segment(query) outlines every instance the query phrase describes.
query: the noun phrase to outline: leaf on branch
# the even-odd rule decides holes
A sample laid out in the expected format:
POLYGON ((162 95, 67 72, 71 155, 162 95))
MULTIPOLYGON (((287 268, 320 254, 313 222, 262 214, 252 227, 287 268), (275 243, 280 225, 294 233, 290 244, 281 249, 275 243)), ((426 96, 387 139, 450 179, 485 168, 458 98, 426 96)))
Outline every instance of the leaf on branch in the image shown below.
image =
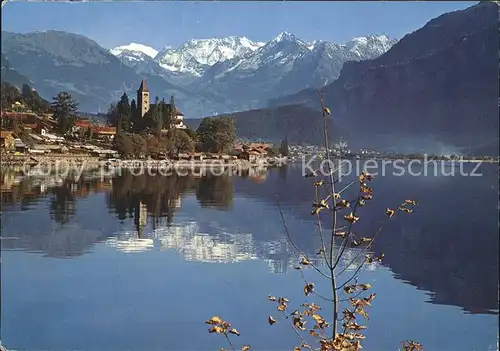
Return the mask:
POLYGON ((370 305, 371 304, 363 299, 358 299, 350 298, 349 300, 351 305, 357 308, 360 307, 368 305, 370 305))
POLYGON ((371 194, 364 194, 366 195, 362 195, 361 198, 363 200, 367 200, 367 201, 372 199, 373 197, 373 195, 371 194))
POLYGON ((423 346, 417 342, 409 340, 405 340, 407 341, 403 341, 402 346, 404 351, 419 351, 423 350, 423 346))
POLYGON ((229 330, 229 333, 239 336, 240 336, 240 333, 237 329, 233 328, 229 330))
POLYGON ((269 295, 268 296, 268 300, 271 301, 276 301, 276 297, 269 295))
POLYGON ((290 314, 291 316, 296 315, 300 314, 299 313, 299 311, 297 310, 295 310, 291 313, 290 314))
POLYGON ((329 209, 329 206, 325 199, 322 199, 320 202, 320 206, 323 208, 329 209))
POLYGON ((416 206, 417 204, 415 200, 408 199, 404 201, 406 202, 404 203, 411 205, 416 206))
POLYGON ((309 261, 306 257, 302 257, 300 263, 300 264, 305 265, 310 265, 313 263, 309 261))
POLYGON ((316 215, 320 213, 320 211, 324 208, 317 206, 319 207, 313 207, 311 210, 311 215, 316 215))
POLYGON ((392 209, 388 208, 386 210, 386 215, 390 217, 392 217, 395 213, 396 212, 392 209))
POLYGON ((217 316, 213 316, 210 320, 205 321, 206 324, 212 324, 210 325, 220 324, 224 322, 221 318, 217 316))
POLYGON ((224 329, 222 327, 218 326, 213 326, 213 327, 209 329, 209 333, 215 333, 220 334, 224 332, 224 329))
POLYGON ((350 294, 354 293, 357 289, 356 285, 345 285, 343 289, 345 293, 350 294))
POLYGON ((360 206, 364 206, 366 203, 364 199, 360 199, 359 201, 358 199, 358 205, 360 206))
POLYGON ((368 194, 372 194, 373 192, 372 188, 371 188, 367 186, 362 185, 360 188, 360 191, 363 193, 368 194))
POLYGON ((375 176, 371 174, 369 174, 363 171, 359 176, 358 179, 360 183, 364 183, 366 179, 366 181, 372 181, 375 176))
POLYGON ((344 208, 348 208, 350 207, 350 203, 347 200, 343 199, 337 203, 337 206, 340 207, 344 208))
POLYGON ((365 291, 371 288, 372 287, 369 283, 363 284, 364 283, 358 285, 358 286, 361 290, 365 291))
POLYGON ((250 345, 246 345, 242 347, 241 351, 247 351, 251 349, 251 346, 250 345))
POLYGON ((351 335, 352 339, 363 339, 367 338, 362 334, 358 333, 352 333, 348 335, 351 335))
POLYGON ((351 213, 349 215, 345 215, 344 218, 346 220, 351 223, 354 223, 359 220, 359 217, 353 215, 355 214, 351 213))
POLYGON ((317 176, 317 172, 315 171, 311 172, 306 173, 304 177, 306 178, 315 177, 317 176))
POLYGON ((356 247, 361 245, 361 242, 359 242, 354 239, 353 239, 352 243, 351 243, 353 247, 356 247))
POLYGON ((344 237, 346 236, 346 232, 342 231, 336 231, 334 234, 334 236, 340 237, 344 237))
POLYGON ((398 209, 403 212, 410 213, 414 212, 413 211, 413 209, 410 209, 403 206, 400 206, 398 209))
POLYGON ((318 181, 313 183, 315 187, 319 187, 323 185, 324 183, 324 181, 322 180, 318 181))
POLYGON ((357 313, 362 316, 366 318, 368 321, 369 319, 369 317, 366 311, 362 308, 358 308, 356 311, 356 313, 357 313))
POLYGON ((334 193, 333 198, 335 199, 339 199, 340 198, 340 194, 338 193, 334 193))
POLYGON ((297 266, 292 267, 296 270, 300 270, 303 268, 299 266, 297 266))
POLYGON ((365 301, 369 306, 372 300, 373 302, 373 299, 377 296, 375 295, 377 294, 373 293, 371 294, 367 297, 363 298, 364 302, 365 301))
POLYGON ((354 330, 361 330, 366 329, 366 326, 363 326, 358 324, 354 322, 351 322, 346 324, 343 326, 347 329, 354 330))
POLYGON ((384 255, 386 254, 382 253, 377 257, 375 259, 376 261, 381 262, 382 262, 382 259, 386 256, 384 255))
POLYGON ((311 329, 309 332, 309 335, 315 337, 319 336, 319 335, 315 330, 311 329))
POLYGON ((304 292, 306 296, 307 296, 314 291, 314 285, 313 283, 309 283, 304 286, 304 292))
POLYGON ((271 315, 270 317, 269 315, 268 320, 269 325, 272 325, 276 323, 277 322, 271 315))
POLYGON ((356 318, 354 312, 350 311, 349 309, 345 308, 343 311, 343 319, 349 320, 354 319, 356 318))
POLYGON ((324 113, 327 115, 331 115, 331 110, 327 107, 324 108, 324 113))
POLYGON ((360 240, 361 242, 366 243, 370 242, 374 239, 373 238, 365 237, 361 237, 360 240))
POLYGON ((295 346, 293 350, 294 351, 301 351, 301 347, 297 346, 295 346))
POLYGON ((305 323, 306 325, 307 321, 303 321, 300 317, 295 317, 293 320, 293 325, 298 329, 303 331, 307 329, 305 329, 305 323))
POLYGON ((315 254, 319 255, 323 254, 325 252, 323 248, 322 248, 315 254))

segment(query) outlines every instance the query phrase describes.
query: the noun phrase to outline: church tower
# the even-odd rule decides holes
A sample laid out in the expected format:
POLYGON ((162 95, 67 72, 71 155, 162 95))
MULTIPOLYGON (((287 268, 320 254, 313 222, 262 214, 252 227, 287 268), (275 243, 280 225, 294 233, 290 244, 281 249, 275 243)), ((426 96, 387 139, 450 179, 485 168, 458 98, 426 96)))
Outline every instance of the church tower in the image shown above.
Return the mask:
POLYGON ((143 79, 138 90, 137 91, 137 106, 141 116, 142 118, 149 111, 150 107, 150 95, 148 90, 144 79, 143 79))

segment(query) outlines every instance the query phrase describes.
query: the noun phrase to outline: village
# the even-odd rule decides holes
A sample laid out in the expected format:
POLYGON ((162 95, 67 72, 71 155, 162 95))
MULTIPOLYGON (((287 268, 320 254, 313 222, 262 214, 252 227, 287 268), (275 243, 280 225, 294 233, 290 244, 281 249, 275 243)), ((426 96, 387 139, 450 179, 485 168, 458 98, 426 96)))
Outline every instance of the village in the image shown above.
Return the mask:
MULTIPOLYGON (((166 162, 180 166, 201 164, 206 165, 221 164, 227 166, 252 167, 256 166, 263 167, 283 164, 286 160, 286 152, 268 143, 247 143, 235 141, 223 152, 213 152, 213 150, 197 150, 193 147, 177 148, 176 152, 167 152, 163 150, 153 152, 147 147, 142 151, 128 155, 116 145, 119 137, 123 139, 123 135, 117 136, 123 128, 121 117, 118 118, 120 124, 114 126, 91 115, 76 112, 71 128, 64 133, 60 133, 59 122, 54 117, 54 113, 34 111, 21 101, 15 101, 9 106, 2 106, 2 126, 8 126, 12 128, 2 128, 0 136, 0 149, 3 165, 10 165, 52 163, 63 160, 78 164, 86 162, 95 165, 110 165, 128 167, 136 167, 138 163, 148 161, 149 166, 161 165, 166 162)), ((137 112, 144 121, 160 103, 150 104, 150 96, 144 79, 137 90, 137 112)), ((179 135, 189 131, 184 122, 184 114, 174 107, 175 117, 169 122, 170 126, 162 126, 158 138, 162 138, 175 129, 179 135)), ((144 140, 149 141, 147 135, 144 140)))

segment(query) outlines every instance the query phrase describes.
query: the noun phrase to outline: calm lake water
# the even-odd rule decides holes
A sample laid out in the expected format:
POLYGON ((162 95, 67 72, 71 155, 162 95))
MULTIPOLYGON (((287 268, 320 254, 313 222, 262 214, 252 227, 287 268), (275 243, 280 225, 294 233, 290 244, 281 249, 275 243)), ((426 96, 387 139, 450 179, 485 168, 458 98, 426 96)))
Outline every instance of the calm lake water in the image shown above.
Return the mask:
MULTIPOLYGON (((267 301, 268 294, 288 297, 293 305, 314 301, 304 296, 302 275, 292 267, 297 263, 297 254, 286 238, 276 202, 278 194, 287 225, 298 244, 312 254, 319 249, 315 220, 309 213, 313 191, 310 179, 302 177, 300 167, 290 166, 255 176, 159 177, 123 175, 104 181, 87 174, 78 181, 68 180, 59 183, 33 178, 15 179, 10 174, 3 177, 2 194, 2 290, 1 333, 2 343, 12 350, 216 350, 228 347, 223 338, 207 332, 206 320, 216 314, 231 322, 243 335, 233 338, 239 347, 251 343, 253 350, 289 350, 299 342, 285 321, 269 326, 266 320, 270 314, 279 317, 273 304, 267 301)), ((496 350, 498 329, 498 165, 481 165, 482 177, 446 176, 379 176, 373 181, 374 199, 363 211, 354 231, 369 236, 384 218, 385 208, 395 206, 408 197, 420 203, 412 215, 398 214, 373 244, 373 252, 386 254, 382 264, 368 265, 361 271, 360 281, 370 283, 377 295, 370 308, 364 350, 398 350, 403 339, 417 340, 428 350, 447 351, 496 350)), ((306 278, 315 280, 317 290, 329 294, 328 284, 311 271, 305 271, 306 278)), ((324 302, 317 300, 325 309, 325 317, 332 315, 324 302)), ((348 259, 356 254, 355 248, 346 252, 348 259)))

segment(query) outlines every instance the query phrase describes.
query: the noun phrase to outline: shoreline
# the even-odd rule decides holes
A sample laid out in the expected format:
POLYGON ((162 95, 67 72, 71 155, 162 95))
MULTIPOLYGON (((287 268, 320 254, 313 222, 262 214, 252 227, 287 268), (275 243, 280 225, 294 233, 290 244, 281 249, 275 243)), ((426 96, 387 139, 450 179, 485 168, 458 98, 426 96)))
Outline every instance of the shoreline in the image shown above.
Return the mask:
MULTIPOLYGON (((71 168, 81 168, 83 165, 86 168, 121 168, 125 169, 144 168, 196 169, 201 168, 240 168, 244 169, 257 168, 269 168, 280 167, 284 165, 300 163, 303 160, 294 158, 280 160, 272 158, 264 158, 260 160, 252 162, 242 159, 229 159, 181 160, 123 159, 103 159, 99 157, 86 154, 66 154, 44 155, 29 155, 1 155, 0 160, 2 167, 9 168, 21 166, 29 168, 63 166, 71 168)), ((498 163, 499 159, 473 159, 469 158, 461 159, 427 158, 401 158, 385 157, 363 158, 341 158, 333 157, 332 160, 359 161, 402 161, 406 163, 416 160, 419 161, 437 162, 478 163, 498 163)))

